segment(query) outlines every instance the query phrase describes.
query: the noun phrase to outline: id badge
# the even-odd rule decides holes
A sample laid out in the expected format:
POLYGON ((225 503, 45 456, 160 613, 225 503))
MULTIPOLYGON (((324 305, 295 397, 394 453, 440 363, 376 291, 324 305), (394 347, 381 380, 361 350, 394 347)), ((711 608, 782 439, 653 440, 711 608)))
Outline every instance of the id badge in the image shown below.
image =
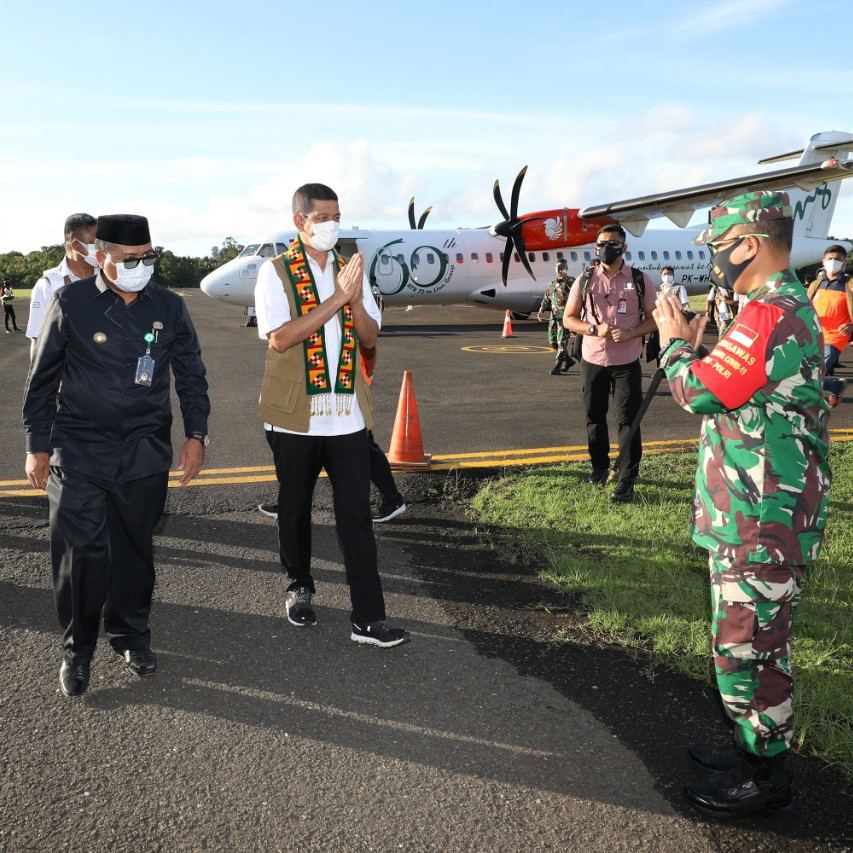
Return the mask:
POLYGON ((155 363, 153 359, 150 355, 143 355, 138 361, 135 378, 135 384, 147 386, 151 387, 155 363))
POLYGON ((627 299, 622 298, 618 301, 617 314, 627 314, 627 299))

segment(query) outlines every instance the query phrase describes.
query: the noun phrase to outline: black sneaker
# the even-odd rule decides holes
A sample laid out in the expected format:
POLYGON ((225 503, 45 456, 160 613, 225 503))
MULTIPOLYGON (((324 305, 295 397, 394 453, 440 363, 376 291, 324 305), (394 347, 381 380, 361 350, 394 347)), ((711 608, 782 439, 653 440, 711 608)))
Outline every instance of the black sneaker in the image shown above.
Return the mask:
POLYGON ((257 508, 265 516, 277 519, 278 517, 278 504, 262 503, 257 508))
POLYGON ((594 468, 588 478, 588 483, 595 485, 603 485, 607 478, 609 471, 607 467, 603 468, 594 468))
POLYGON ((407 510, 407 505, 402 501, 391 503, 383 503, 379 509, 373 517, 373 523, 379 523, 386 522, 403 513, 407 510))
POLYGON ((571 367, 577 363, 575 359, 567 355, 564 359, 563 363, 562 372, 567 373, 571 367))
POLYGON ((610 497, 615 502, 624 502, 626 503, 634 501, 634 481, 626 479, 618 482, 610 497))
POLYGON ((286 592, 285 604, 288 621, 297 627, 317 625, 316 613, 311 605, 311 593, 309 587, 300 587, 286 592))
POLYGON ((390 627, 385 619, 360 626, 352 622, 351 640, 359 643, 372 644, 384 648, 392 647, 408 642, 411 638, 409 632, 403 629, 390 627))
POLYGON ((90 675, 90 666, 89 662, 80 663, 75 665, 69 664, 64 661, 61 665, 59 676, 60 687, 63 694, 67 697, 75 697, 83 694, 86 690, 88 686, 90 675))

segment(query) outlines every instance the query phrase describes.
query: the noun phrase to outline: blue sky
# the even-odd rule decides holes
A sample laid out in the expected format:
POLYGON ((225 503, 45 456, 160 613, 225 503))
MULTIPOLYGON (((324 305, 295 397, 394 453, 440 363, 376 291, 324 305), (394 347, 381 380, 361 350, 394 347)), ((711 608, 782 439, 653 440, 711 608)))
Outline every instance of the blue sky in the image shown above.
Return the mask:
MULTIPOLYGON (((341 199, 344 226, 406 227, 406 205, 414 194, 418 211, 433 204, 430 226, 480 226, 499 220, 490 191, 498 177, 507 195, 520 166, 529 165, 520 209, 578 207, 760 171, 757 159, 802 147, 810 135, 823 130, 853 131, 853 53, 846 43, 848 5, 842 0, 759 0, 695 4, 676 2, 585 4, 504 2, 352 3, 192 2, 150 0, 146 4, 71 4, 4 4, 0 136, 0 251, 26 251, 61 240, 62 220, 72 211, 141 213, 149 216, 154 241, 179 253, 205 254, 228 235, 245 243, 290 224, 290 198, 298 184, 318 180, 334 186, 341 199), (316 11, 313 18, 300 17, 299 7, 316 11)), ((850 179, 836 209, 833 234, 853 238, 853 183, 850 179)))

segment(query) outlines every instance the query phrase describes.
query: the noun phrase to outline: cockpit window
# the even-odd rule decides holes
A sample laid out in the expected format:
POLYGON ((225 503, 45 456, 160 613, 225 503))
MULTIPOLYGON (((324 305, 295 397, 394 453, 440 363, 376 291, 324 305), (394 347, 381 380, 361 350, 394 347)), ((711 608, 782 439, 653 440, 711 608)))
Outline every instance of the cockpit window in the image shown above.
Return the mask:
POLYGON ((267 258, 271 258, 275 256, 275 251, 272 244, 267 243, 262 245, 258 253, 261 256, 267 258))
POLYGON ((240 253, 238 257, 244 257, 251 256, 256 254, 261 244, 250 244, 245 247, 240 253))

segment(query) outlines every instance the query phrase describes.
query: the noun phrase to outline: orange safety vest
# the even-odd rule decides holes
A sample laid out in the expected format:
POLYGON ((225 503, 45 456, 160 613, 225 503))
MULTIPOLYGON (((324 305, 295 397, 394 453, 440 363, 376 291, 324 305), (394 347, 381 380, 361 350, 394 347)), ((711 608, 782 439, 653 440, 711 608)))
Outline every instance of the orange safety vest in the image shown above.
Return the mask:
POLYGON ((814 293, 813 303, 821 323, 825 343, 843 351, 850 339, 851 335, 845 335, 838 332, 838 327, 853 321, 849 313, 846 292, 821 288, 814 293))

